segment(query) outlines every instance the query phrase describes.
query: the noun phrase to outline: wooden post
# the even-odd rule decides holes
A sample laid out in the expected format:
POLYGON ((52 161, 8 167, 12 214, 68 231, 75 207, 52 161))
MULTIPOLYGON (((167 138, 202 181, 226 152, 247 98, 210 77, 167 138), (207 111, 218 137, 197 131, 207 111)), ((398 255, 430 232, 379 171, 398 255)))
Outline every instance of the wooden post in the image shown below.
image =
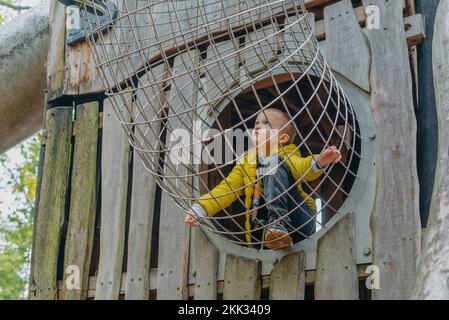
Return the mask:
POLYGON ((75 144, 72 169, 70 211, 67 235, 65 244, 63 290, 62 299, 86 299, 87 295, 90 263, 93 244, 93 240, 96 212, 96 175, 97 153, 98 125, 98 102, 91 102, 76 107, 76 117, 74 126, 75 138, 75 144), (66 279, 77 274, 79 275, 79 283, 75 283, 75 278, 66 279))
POLYGON ((317 255, 315 289, 315 300, 329 300, 333 299, 350 300, 358 300, 359 296, 356 260, 355 255, 355 215, 350 213, 339 221, 318 240, 317 255))
POLYGON ((118 299, 120 291, 122 267, 124 251, 128 185, 128 175, 130 146, 127 136, 116 117, 109 99, 104 101, 103 131, 102 154, 102 175, 101 190, 102 198, 101 219, 100 242, 100 256, 97 279, 95 299, 118 299))
POLYGON ((436 18, 433 46, 433 61, 438 120, 439 143, 438 148, 438 157, 434 188, 431 205, 428 229, 424 237, 423 248, 412 298, 417 299, 429 299, 442 300, 449 299, 448 271, 449 261, 449 174, 449 99, 449 61, 447 57, 449 50, 449 0, 442 0, 439 5, 436 18))
POLYGON ((372 29, 367 31, 372 57, 371 80, 371 100, 373 113, 378 127, 378 135, 376 139, 378 147, 378 178, 377 193, 374 211, 372 217, 373 245, 373 262, 380 270, 380 289, 372 291, 375 299, 404 299, 409 298, 415 276, 416 262, 420 249, 420 228, 418 198, 418 184, 416 164, 416 122, 413 105, 412 83, 407 44, 403 21, 403 10, 402 1, 369 0, 363 2, 365 6, 376 5, 380 10, 381 23, 380 30, 372 29))
POLYGON ((35 227, 34 244, 32 256, 32 266, 30 294, 29 299, 57 299, 57 268, 62 228, 65 214, 66 194, 67 194, 72 132, 72 106, 66 107, 56 107, 47 111, 46 118, 46 148, 39 203, 35 221, 35 227))
POLYGON ((370 90, 369 77, 370 63, 371 57, 369 48, 366 37, 363 33, 355 14, 350 0, 344 0, 324 8, 324 15, 326 35, 327 53, 326 57, 331 68, 347 78, 353 83, 369 93, 370 90))
POLYGON ((239 257, 229 254, 226 257, 224 281, 223 298, 225 300, 259 300, 261 292, 261 261, 243 257, 239 257))
POLYGON ((274 266, 270 279, 270 300, 304 300, 305 290, 305 274, 306 258, 305 253, 301 251, 282 257, 280 261, 274 266))
POLYGON ((217 300, 217 280, 219 256, 219 252, 209 241, 201 229, 197 228, 194 231, 195 259, 195 281, 194 300, 217 300))

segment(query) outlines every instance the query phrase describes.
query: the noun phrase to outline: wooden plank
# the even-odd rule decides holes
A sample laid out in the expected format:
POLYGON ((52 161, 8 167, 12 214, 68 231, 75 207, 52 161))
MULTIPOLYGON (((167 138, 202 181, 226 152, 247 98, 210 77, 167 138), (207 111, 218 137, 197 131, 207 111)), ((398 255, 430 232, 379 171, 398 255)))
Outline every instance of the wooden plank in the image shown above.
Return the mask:
POLYGON ((340 220, 319 239, 317 249, 317 258, 316 275, 314 291, 316 300, 358 300, 359 296, 358 291, 357 268, 355 254, 355 218, 353 213, 349 213, 348 215, 340 220))
POLYGON ((304 300, 305 290, 305 267, 306 265, 305 260, 306 258, 305 253, 301 251, 282 257, 280 261, 275 265, 271 274, 270 291, 270 300, 304 300))
MULTIPOLYGON (((150 268, 150 291, 157 291, 157 268, 150 268)), ((90 276, 89 279, 89 285, 88 298, 91 298, 95 296, 95 290, 97 281, 96 276, 90 276)), ((360 281, 364 280, 370 275, 365 273, 365 271, 368 266, 369 265, 357 265, 357 276, 360 281)), ((315 270, 310 270, 305 272, 305 285, 313 285, 315 278, 315 270)), ((261 289, 269 289, 271 282, 271 275, 262 275, 261 280, 261 289)), ((126 289, 125 285, 127 275, 125 271, 122 275, 122 278, 120 290, 121 295, 125 294, 126 289)), ((188 293, 189 297, 194 297, 195 291, 195 287, 194 283, 189 283, 188 293)), ((219 295, 223 293, 224 284, 222 280, 217 282, 217 294, 219 295)), ((63 283, 60 280, 58 283, 58 290, 61 291, 63 283)))
POLYGON ((248 76, 267 70, 277 61, 277 52, 281 46, 279 36, 275 33, 279 31, 279 28, 277 24, 272 24, 249 33, 245 38, 245 47, 242 52, 242 58, 244 65, 244 73, 248 76))
POLYGON ((223 299, 226 300, 259 300, 261 292, 261 263, 259 260, 255 260, 244 257, 235 256, 227 253, 226 257, 224 278, 223 299))
POLYGON ((46 148, 39 203, 35 223, 35 230, 32 260, 33 269, 30 278, 30 291, 29 298, 46 300, 57 299, 57 268, 62 228, 65 212, 65 207, 68 184, 68 179, 71 148, 72 126, 72 106, 65 107, 61 106, 50 109, 46 114, 46 148))
MULTIPOLYGON (((80 76, 80 72, 82 61, 82 56, 81 51, 83 46, 88 46, 87 42, 81 42, 74 46, 70 46, 66 45, 65 52, 65 58, 66 68, 64 84, 64 94, 71 95, 75 95, 79 94, 80 76)), ((67 38, 72 28, 84 27, 81 25, 78 26, 74 24, 79 20, 82 24, 79 11, 78 7, 68 6, 66 8, 66 38, 67 38)))
POLYGON ((378 155, 378 164, 377 193, 374 211, 372 216, 373 246, 373 263, 380 268, 380 289, 373 292, 374 299, 407 299, 410 295, 415 275, 417 257, 420 250, 420 228, 418 198, 419 187, 416 166, 416 121, 413 105, 412 85, 408 51, 403 24, 403 12, 402 3, 395 1, 371 0, 363 2, 379 6, 381 18, 381 30, 368 30, 366 33, 369 39, 372 56, 371 83, 372 94, 371 99, 373 114, 378 127, 377 142, 381 150, 378 155))
POLYGON ((102 154, 101 164, 102 168, 101 195, 102 199, 100 241, 100 256, 98 270, 98 280, 96 286, 96 294, 95 299, 117 299, 119 295, 124 251, 127 197, 128 187, 128 171, 130 147, 127 135, 121 126, 112 108, 111 102, 108 98, 104 103, 102 154))
MULTIPOLYGON (((163 191, 161 202, 158 259, 158 299, 186 299, 188 294, 187 286, 189 247, 189 228, 184 222, 184 214, 167 193, 163 191)), ((198 77, 196 72, 187 70, 193 70, 198 61, 191 58, 199 57, 197 50, 181 54, 175 58, 173 70, 174 80, 171 86, 170 95, 168 99, 169 115, 179 114, 170 118, 165 127, 167 131, 167 139, 166 148, 170 149, 175 142, 169 140, 171 134, 177 129, 191 130, 193 126, 192 112, 181 114, 197 102, 198 77)), ((165 165, 164 170, 166 176, 187 175, 186 165, 177 165, 171 162, 169 152, 165 156, 165 165)), ((188 184, 192 181, 186 181, 179 177, 174 183, 173 179, 164 182, 168 185, 177 183, 177 191, 181 195, 189 195, 188 184)))
MULTIPOLYGON (((304 15, 298 16, 291 16, 284 22, 291 27, 286 27, 282 35, 283 39, 282 47, 283 55, 282 59, 286 59, 287 64, 293 64, 303 68, 308 66, 308 64, 312 63, 316 53, 312 44, 303 46, 306 41, 310 43, 313 40, 306 40, 309 35, 306 31, 311 27, 311 34, 315 33, 315 14, 308 13, 305 19, 304 15)), ((313 73, 313 70, 309 71, 313 73)))
POLYGON ((109 88, 113 88, 126 81, 135 73, 133 65, 133 58, 137 56, 133 51, 137 49, 138 43, 134 36, 132 24, 135 22, 136 13, 131 13, 136 11, 137 1, 129 1, 111 0, 117 7, 119 14, 117 18, 114 22, 114 26, 108 33, 98 35, 101 41, 97 41, 96 52, 100 55, 96 58, 101 62, 106 64, 102 67, 104 78, 109 88))
POLYGON ((435 186, 432 198, 428 228, 423 241, 423 247, 412 296, 412 299, 441 300, 449 299, 448 273, 449 257, 449 236, 448 232, 449 228, 449 177, 447 173, 449 168, 449 63, 447 56, 449 49, 449 8, 449 1, 440 1, 436 15, 432 54, 436 101, 438 116, 438 157, 435 180, 435 186))
POLYGON ((65 70, 65 36, 66 20, 65 5, 56 0, 52 0, 50 11, 50 19, 49 23, 50 27, 50 36, 47 60, 47 98, 49 102, 61 96, 64 88, 65 70))
POLYGON ((367 41, 357 20, 353 10, 352 3, 350 0, 344 0, 324 8, 324 15, 327 44, 327 61, 331 68, 347 78, 353 83, 366 91, 370 92, 369 76, 371 55, 367 41))
POLYGON ((204 85, 205 89, 206 100, 212 103, 217 102, 219 98, 223 97, 225 93, 235 87, 238 83, 239 58, 237 52, 238 48, 238 44, 231 40, 209 46, 207 52, 207 58, 203 63, 205 71, 205 81, 204 85))
MULTIPOLYGON (((130 299, 134 300, 141 299, 148 300, 150 284, 150 261, 152 245, 152 233, 156 190, 157 184, 155 179, 147 169, 137 149, 134 149, 132 190, 131 199, 130 219, 128 237, 128 250, 127 267, 126 290, 126 299, 130 299)), ((138 148, 151 151, 152 146, 148 146, 147 141, 154 144, 160 129, 160 123, 150 125, 148 121, 152 120, 156 116, 156 111, 160 106, 157 99, 159 93, 154 92, 153 87, 148 85, 154 78, 149 74, 140 79, 140 83, 136 91, 136 98, 134 102, 134 122, 144 124, 136 124, 134 132, 135 136, 134 143, 138 148), (155 96, 156 100, 148 101, 155 96)), ((152 70, 152 74, 162 74, 164 70, 164 65, 161 65, 152 70)), ((153 156, 143 153, 147 162, 147 157, 153 156)), ((158 158, 157 156, 153 161, 157 164, 158 158)))
POLYGON ((195 259, 195 263, 196 267, 195 272, 195 283, 194 300, 217 300, 217 280, 219 256, 219 252, 211 243, 207 238, 201 229, 197 228, 194 231, 195 259))
MULTIPOLYGON (((93 240, 96 212, 96 175, 97 153, 98 127, 98 102, 91 102, 76 107, 76 119, 74 125, 74 131, 77 133, 75 142, 72 171, 70 209, 68 229, 66 238, 64 260, 64 270, 69 270, 68 266, 75 266, 79 271, 79 288, 73 287, 63 286, 62 299, 86 299, 87 295, 90 263, 93 244, 93 240)), ((64 272, 63 282, 66 283, 68 277, 71 273, 64 272)))
MULTIPOLYGON (((39 211, 38 209, 40 201, 42 185, 42 180, 44 164, 46 145, 45 139, 46 133, 46 128, 45 117, 44 117, 42 135, 40 140, 40 144, 39 163, 37 170, 37 174, 36 191, 34 207, 35 208, 33 218, 33 234, 31 255, 30 268, 29 272, 30 276, 28 280, 29 288, 28 297, 33 293, 32 290, 34 286, 32 282, 34 271, 34 261, 35 251, 34 251, 36 239, 37 231, 37 218, 39 211)), ((45 93, 44 112, 44 116, 50 107, 47 101, 47 96, 45 93)))

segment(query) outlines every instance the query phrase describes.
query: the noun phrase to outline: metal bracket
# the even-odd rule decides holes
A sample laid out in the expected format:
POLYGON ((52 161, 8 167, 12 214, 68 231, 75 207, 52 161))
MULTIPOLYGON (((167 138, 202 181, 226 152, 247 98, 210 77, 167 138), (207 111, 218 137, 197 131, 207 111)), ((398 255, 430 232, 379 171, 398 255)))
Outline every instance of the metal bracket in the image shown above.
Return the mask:
POLYGON ((77 17, 71 20, 73 27, 70 29, 68 25, 68 32, 66 40, 66 44, 69 46, 73 46, 86 40, 87 34, 92 29, 92 35, 95 40, 101 32, 105 34, 118 16, 118 10, 115 4, 111 2, 104 2, 104 0, 89 0, 85 1, 79 0, 57 0, 67 6, 73 6, 78 7, 80 11, 76 12, 77 17), (84 18, 84 29, 82 23, 78 23, 84 18), (81 14, 81 10, 85 11, 81 14))

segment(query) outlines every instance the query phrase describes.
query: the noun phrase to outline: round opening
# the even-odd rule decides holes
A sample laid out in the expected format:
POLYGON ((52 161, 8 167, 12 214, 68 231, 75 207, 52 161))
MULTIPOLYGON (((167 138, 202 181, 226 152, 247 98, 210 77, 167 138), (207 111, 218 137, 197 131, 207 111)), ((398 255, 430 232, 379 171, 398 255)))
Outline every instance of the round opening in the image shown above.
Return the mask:
POLYGON ((214 118, 209 141, 205 139, 205 147, 213 159, 212 163, 200 165, 198 202, 208 209, 222 207, 211 217, 202 218, 204 225, 220 236, 238 244, 258 249, 272 249, 271 243, 275 244, 284 238, 291 238, 293 244, 310 237, 335 215, 349 195, 357 174, 361 151, 359 126, 353 108, 338 85, 312 76, 308 76, 294 81, 280 78, 275 81, 261 81, 238 94, 219 103, 218 113, 210 116, 214 118), (287 122, 294 128, 295 138, 277 152, 277 164, 282 172, 265 175, 262 168, 264 157, 257 156, 256 163, 246 164, 244 159, 250 150, 258 149, 251 137, 251 130, 257 126, 256 122, 261 117, 269 121, 279 113, 270 111, 274 109, 286 114, 287 122), (340 152, 341 160, 329 163, 324 171, 319 165, 312 166, 313 162, 319 161, 321 156, 333 147, 340 152), (278 228, 286 232, 285 236, 270 237, 267 233, 278 228), (238 166, 242 167, 237 174, 231 172, 238 166), (217 139, 221 139, 223 143, 216 143, 217 139), (262 192, 257 191, 261 187, 262 192))

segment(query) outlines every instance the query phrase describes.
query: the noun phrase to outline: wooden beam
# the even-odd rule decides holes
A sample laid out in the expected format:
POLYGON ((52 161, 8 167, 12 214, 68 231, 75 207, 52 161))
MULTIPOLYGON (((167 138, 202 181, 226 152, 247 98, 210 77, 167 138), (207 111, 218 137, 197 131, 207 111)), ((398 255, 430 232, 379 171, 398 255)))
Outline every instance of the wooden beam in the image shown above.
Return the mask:
POLYGON ((381 30, 368 30, 367 34, 370 44, 372 57, 371 80, 371 101, 373 113, 378 129, 376 140, 379 149, 376 162, 378 167, 377 188, 376 200, 371 222, 373 235, 373 264, 380 268, 380 289, 373 292, 375 299, 409 299, 415 276, 417 258, 420 251, 420 228, 418 198, 419 183, 417 178, 416 159, 416 121, 413 104, 412 82, 407 44, 405 40, 405 32, 402 20, 403 10, 401 3, 396 1, 370 0, 363 2, 379 6, 382 18, 381 30))
POLYGON ((261 270, 261 262, 258 260, 242 257, 235 256, 227 253, 226 257, 223 296, 223 300, 260 300, 261 286, 260 276, 261 270))
POLYGON ((359 294, 358 289, 357 272, 355 252, 355 215, 350 213, 339 221, 318 240, 317 253, 317 259, 315 289, 314 291, 316 300, 358 300, 359 294))
POLYGON ((370 70, 371 56, 370 50, 367 41, 352 9, 352 4, 350 0, 344 0, 324 8, 325 28, 327 36, 326 44, 326 58, 331 68, 347 78, 353 83, 368 92, 370 91, 369 74, 370 70))
POLYGON ((79 287, 64 286, 63 293, 61 299, 79 300, 87 298, 88 282, 91 257, 93 245, 93 239, 96 215, 96 190, 98 123, 98 102, 91 102, 76 107, 76 119, 74 125, 74 131, 79 132, 75 141, 71 181, 71 193, 69 219, 68 227, 65 245, 64 264, 64 270, 71 271, 64 273, 63 280, 65 284, 68 276, 72 275, 73 270, 67 269, 71 266, 78 268, 79 280, 79 287))
MULTIPOLYGON (((98 278, 95 298, 100 300, 111 299, 111 300, 118 299, 121 283, 122 266, 124 253, 125 232, 128 188, 128 176, 130 148, 128 137, 121 126, 112 107, 111 98, 104 101, 104 115, 101 168, 102 172, 101 191, 102 202, 101 215, 100 244, 100 256, 98 268, 98 278)), ((130 105, 131 101, 130 95, 124 97, 130 105)))
POLYGON ((195 258, 195 273, 194 300, 217 300, 217 280, 219 257, 219 253, 218 251, 207 238, 201 229, 195 227, 194 232, 195 258))
POLYGON ((30 288, 29 299, 50 300, 57 299, 57 270, 62 230, 65 217, 65 209, 68 186, 72 130, 72 106, 54 107, 46 112, 46 125, 47 139, 39 204, 35 222, 36 225, 32 251, 32 269, 30 277, 30 288))
POLYGON ((301 251, 282 257, 280 261, 275 265, 271 274, 270 289, 270 300, 304 300, 305 290, 305 272, 306 258, 305 253, 301 251))

